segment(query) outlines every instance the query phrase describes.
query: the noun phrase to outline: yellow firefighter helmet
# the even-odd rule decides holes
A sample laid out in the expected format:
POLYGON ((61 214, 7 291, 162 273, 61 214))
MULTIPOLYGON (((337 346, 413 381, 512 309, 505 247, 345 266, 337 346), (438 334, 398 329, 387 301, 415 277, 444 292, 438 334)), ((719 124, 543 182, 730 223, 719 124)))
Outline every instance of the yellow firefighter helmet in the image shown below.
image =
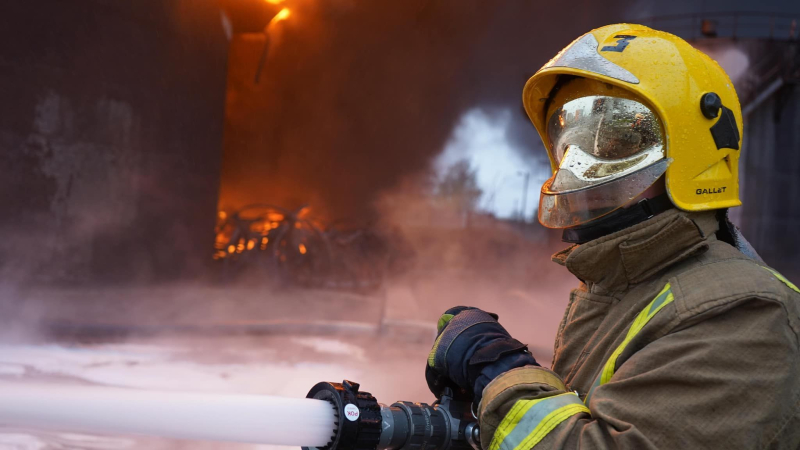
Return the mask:
POLYGON ((742 116, 738 97, 728 76, 717 63, 679 37, 640 25, 616 24, 593 30, 574 41, 527 81, 523 94, 524 107, 547 148, 554 174, 542 188, 539 218, 544 225, 555 228, 566 228, 588 222, 626 205, 666 173, 666 189, 672 203, 682 210, 697 211, 739 206, 738 185, 738 164, 742 133, 742 116))

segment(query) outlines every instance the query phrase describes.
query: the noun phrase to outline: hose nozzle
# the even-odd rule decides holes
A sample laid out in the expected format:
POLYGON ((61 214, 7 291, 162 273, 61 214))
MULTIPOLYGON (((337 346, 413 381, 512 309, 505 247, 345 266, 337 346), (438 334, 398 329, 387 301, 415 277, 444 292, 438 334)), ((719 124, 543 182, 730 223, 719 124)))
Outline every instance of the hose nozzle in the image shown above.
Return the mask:
POLYGON ((422 403, 400 401, 388 406, 379 404, 371 394, 359 391, 360 384, 345 379, 342 383, 320 382, 312 388, 306 397, 329 401, 336 414, 330 443, 323 447, 302 447, 306 450, 481 450, 478 424, 471 410, 471 402, 452 401, 452 394, 447 392, 433 405, 422 403))

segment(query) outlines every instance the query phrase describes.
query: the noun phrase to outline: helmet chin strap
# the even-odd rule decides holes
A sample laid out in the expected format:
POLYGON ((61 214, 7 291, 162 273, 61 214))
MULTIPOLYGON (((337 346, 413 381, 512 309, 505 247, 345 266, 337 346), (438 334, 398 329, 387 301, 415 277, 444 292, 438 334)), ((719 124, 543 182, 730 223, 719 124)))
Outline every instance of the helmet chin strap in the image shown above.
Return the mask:
POLYGON ((652 198, 646 198, 629 207, 618 209, 600 218, 579 226, 564 229, 561 241, 569 243, 582 244, 633 226, 674 207, 667 194, 662 194, 652 198))

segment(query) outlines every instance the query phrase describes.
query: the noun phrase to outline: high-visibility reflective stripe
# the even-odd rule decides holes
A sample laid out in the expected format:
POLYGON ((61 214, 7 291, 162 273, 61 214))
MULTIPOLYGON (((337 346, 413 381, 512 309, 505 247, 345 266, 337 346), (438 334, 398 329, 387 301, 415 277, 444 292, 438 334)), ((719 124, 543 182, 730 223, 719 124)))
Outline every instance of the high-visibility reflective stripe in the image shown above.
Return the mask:
POLYGON ((449 322, 454 316, 453 314, 443 314, 439 319, 437 323, 437 332, 441 333, 442 330, 449 322))
POLYGON ((769 271, 777 278, 791 289, 799 293, 800 293, 800 288, 799 288, 791 282, 778 272, 768 267, 764 267, 765 269, 769 271))
POLYGON ((584 413, 589 413, 589 409, 583 404, 575 393, 566 393, 539 399, 517 401, 501 422, 494 434, 489 450, 529 450, 539 443, 546 435, 562 422, 575 414, 584 413))
MULTIPOLYGON (((593 384, 585 400, 587 406, 596 388, 608 382, 615 373, 617 360, 628 344, 633 339, 658 311, 675 299, 668 283, 653 301, 641 311, 634 321, 624 340, 612 354, 593 384)), ((779 280, 785 284, 791 289, 800 293, 800 289, 779 273, 771 268, 762 266, 762 267, 770 272, 779 280)))
POLYGON ((585 400, 585 404, 589 404, 590 399, 595 389, 609 381, 615 373, 616 369, 617 360, 630 342, 661 309, 675 300, 669 283, 667 284, 657 296, 639 313, 628 331, 624 340, 614 351, 593 384, 585 400))
POLYGON ((428 359, 428 364, 431 368, 435 367, 435 358, 437 350, 443 335, 441 334, 440 334, 435 341, 429 354, 428 359))

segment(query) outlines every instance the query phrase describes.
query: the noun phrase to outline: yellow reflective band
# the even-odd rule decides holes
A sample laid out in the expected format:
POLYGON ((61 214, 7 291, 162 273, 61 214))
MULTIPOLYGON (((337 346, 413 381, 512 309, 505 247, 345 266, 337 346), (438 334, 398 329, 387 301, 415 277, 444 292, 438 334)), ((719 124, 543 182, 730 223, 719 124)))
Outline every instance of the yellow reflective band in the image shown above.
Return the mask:
POLYGON ((622 343, 617 348, 606 363, 601 376, 600 385, 607 383, 615 373, 617 359, 622 353, 630 342, 656 314, 665 306, 673 301, 674 297, 671 291, 669 282, 652 302, 641 311, 635 320, 622 343))
MULTIPOLYGON (((588 405, 595 389, 609 381, 615 373, 617 360, 629 343, 652 318, 655 314, 668 304, 674 301, 669 282, 652 302, 639 313, 623 341, 615 350, 604 366, 602 371, 593 384, 585 400, 585 404, 588 405)), ((775 270, 768 267, 761 266, 770 272, 779 280, 796 292, 800 293, 800 289, 775 270)))
POLYGON ((565 393, 540 399, 517 401, 501 422, 494 434, 489 450, 529 450, 539 443, 546 435, 562 422, 576 414, 583 413, 589 413, 589 409, 583 405, 576 393, 565 393))
POLYGON ((521 400, 516 402, 510 411, 505 416, 496 430, 491 443, 489 450, 497 450, 507 437, 514 429, 526 412, 535 404, 536 400, 531 401, 521 400))
POLYGON ((439 319, 437 323, 437 330, 440 334, 442 330, 449 322, 454 316, 453 314, 443 314, 439 319))
POLYGON ((514 450, 527 450, 534 447, 551 431, 562 422, 576 414, 583 413, 591 414, 589 409, 581 403, 577 403, 561 407, 548 415, 529 435, 525 440, 514 448, 514 450))
POLYGON ((791 289, 799 293, 800 293, 800 289, 795 285, 778 272, 768 267, 764 267, 765 269, 769 271, 777 278, 791 289))
POLYGON ((435 366, 435 355, 443 335, 444 334, 440 334, 435 341, 431 351, 429 354, 428 359, 428 363, 429 367, 434 368, 435 366))
POLYGON ((615 373, 617 360, 627 346, 633 339, 655 315, 664 307, 675 300, 671 291, 671 287, 668 282, 657 296, 639 313, 628 331, 624 340, 614 351, 604 366, 585 399, 585 404, 589 405, 589 401, 595 389, 609 381, 615 373))

